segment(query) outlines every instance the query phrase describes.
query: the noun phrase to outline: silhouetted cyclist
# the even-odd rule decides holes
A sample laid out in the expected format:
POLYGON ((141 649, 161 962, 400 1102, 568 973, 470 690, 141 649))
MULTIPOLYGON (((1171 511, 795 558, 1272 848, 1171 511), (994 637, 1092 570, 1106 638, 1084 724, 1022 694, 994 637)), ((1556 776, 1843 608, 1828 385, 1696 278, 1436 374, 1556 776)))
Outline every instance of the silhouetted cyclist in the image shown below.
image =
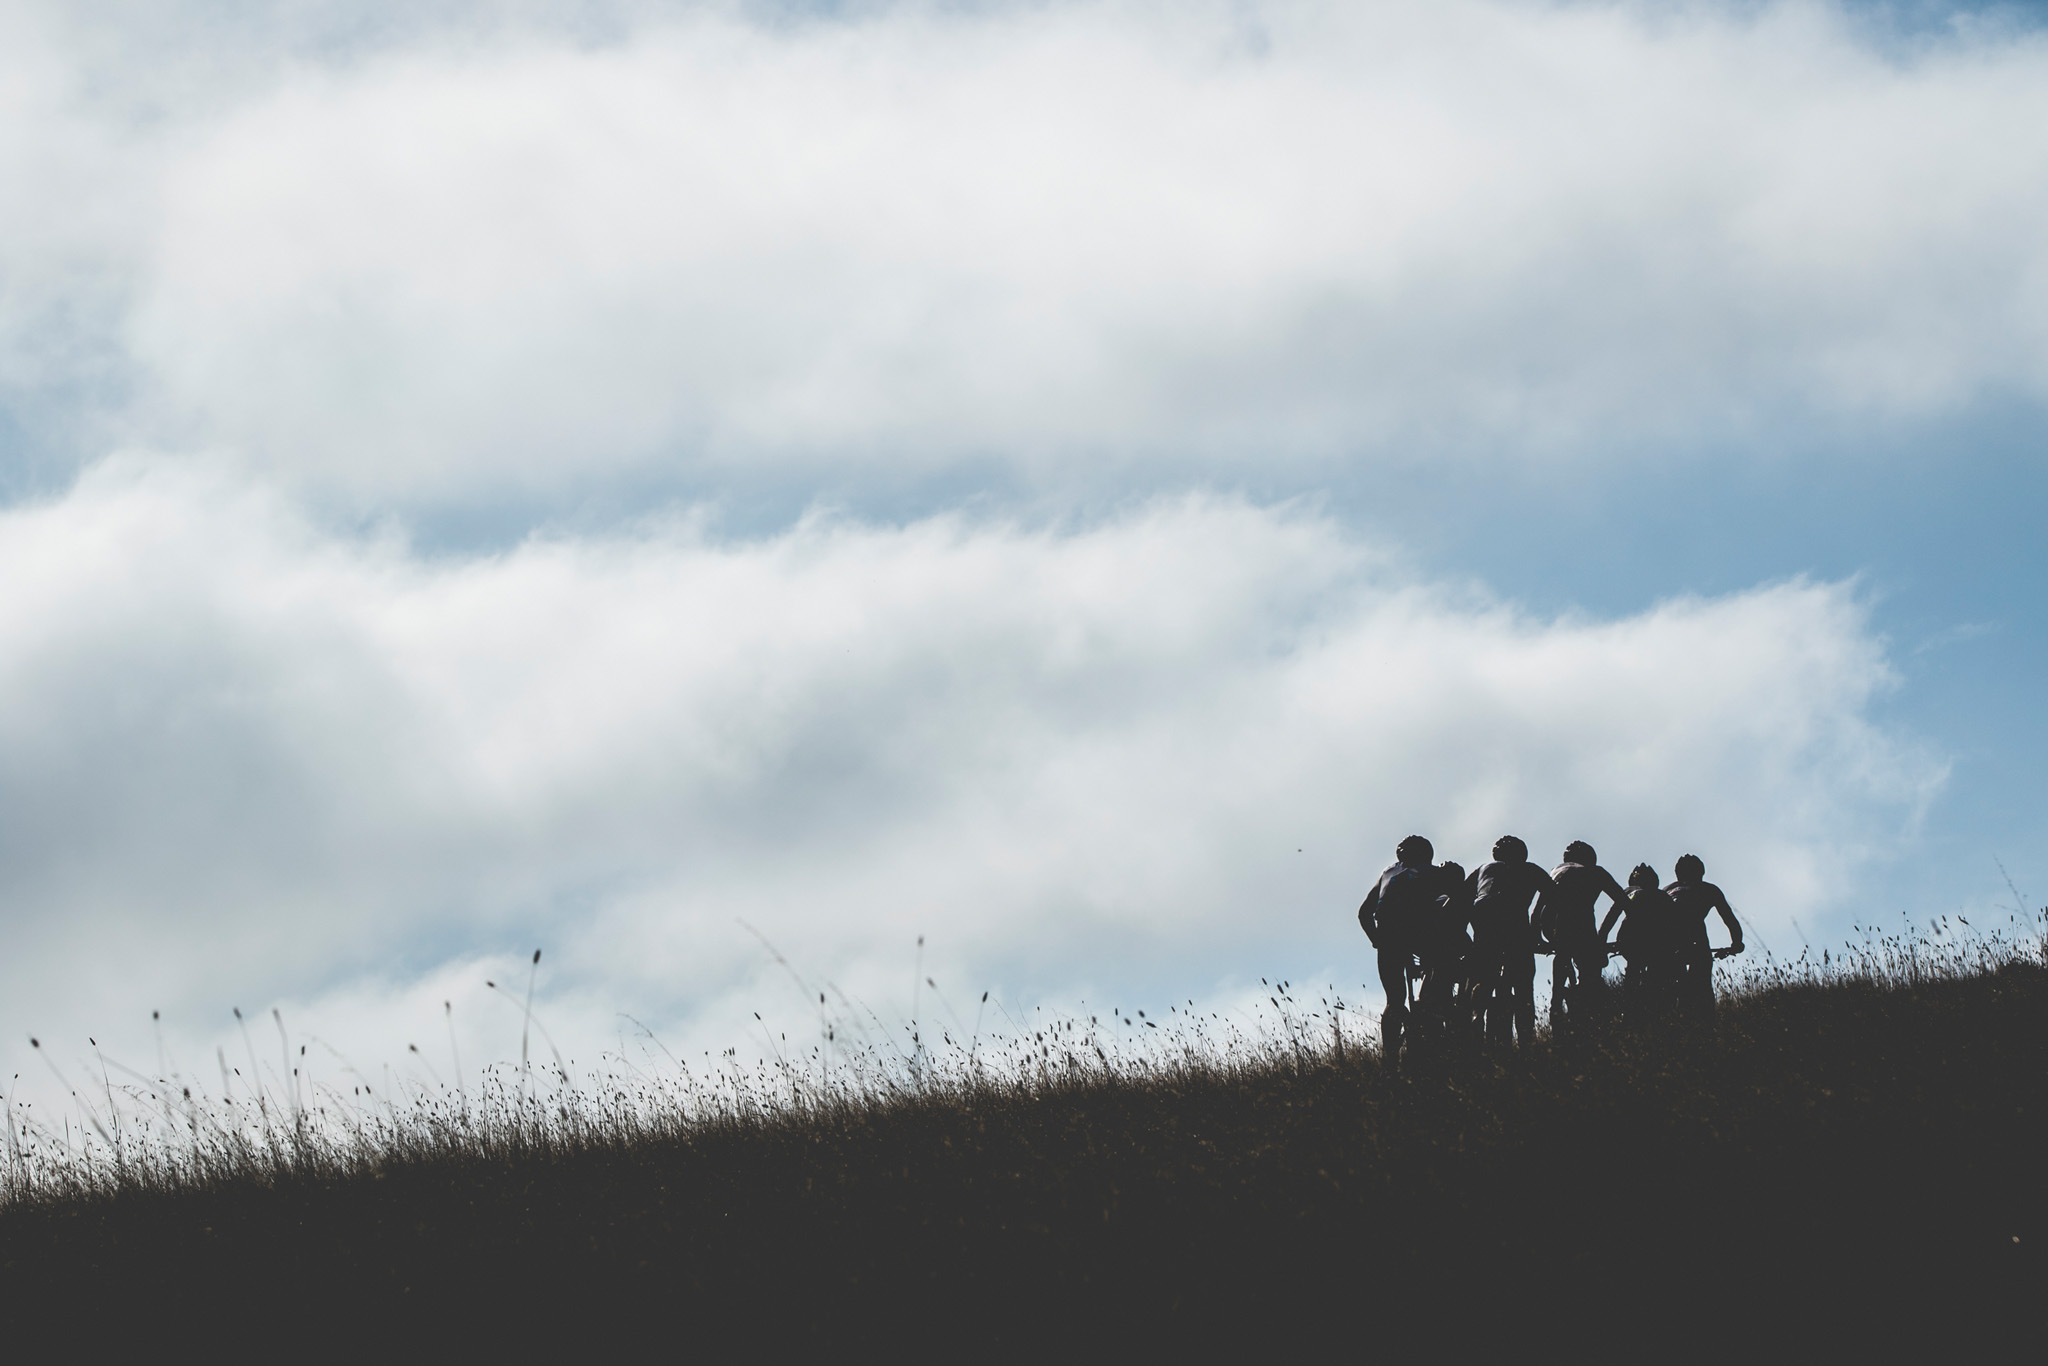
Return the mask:
POLYGON ((1534 1039, 1533 979, 1536 937, 1531 918, 1532 902, 1539 917, 1554 886, 1551 876, 1528 861, 1526 843, 1511 834, 1495 841, 1492 860, 1472 873, 1466 882, 1472 894, 1474 1006, 1482 1014, 1486 1036, 1505 1043, 1512 1032, 1525 1044, 1534 1039))
POLYGON ((1678 952, 1683 942, 1677 903, 1660 888, 1657 872, 1647 864, 1638 864, 1630 873, 1623 921, 1615 937, 1615 948, 1626 960, 1624 987, 1625 1008, 1634 1016, 1647 1018, 1666 1014, 1674 1007, 1683 966, 1678 952))
POLYGON ((1472 910, 1472 895, 1461 864, 1446 860, 1435 869, 1441 894, 1437 896, 1421 951, 1422 983, 1418 1005, 1423 1019, 1433 1031, 1442 1034, 1459 1034, 1468 1015, 1468 962, 1473 944, 1468 932, 1472 910))
POLYGON ((1397 1068, 1408 1011, 1408 974, 1426 940, 1440 891, 1438 871, 1432 867, 1433 845, 1423 836, 1411 835, 1396 845, 1396 862, 1384 870, 1367 894, 1358 912, 1360 925, 1377 950, 1378 970, 1386 1000, 1381 1023, 1383 1058, 1397 1068))
POLYGON ((1676 905, 1679 940, 1677 956, 1681 972, 1676 994, 1679 1005, 1688 1012, 1710 1019, 1715 1008, 1711 969, 1717 956, 1740 954, 1744 951, 1743 930, 1724 893, 1717 885, 1704 881, 1704 862, 1694 854, 1684 854, 1678 859, 1674 869, 1675 881, 1664 889, 1676 905), (1706 923, 1709 914, 1718 912, 1729 932, 1731 942, 1726 950, 1716 951, 1711 946, 1706 923))
POLYGON ((1555 886, 1538 925, 1542 940, 1554 955, 1550 1021, 1554 1031, 1564 1026, 1569 1018, 1600 1014, 1605 1008, 1604 972, 1610 949, 1606 937, 1621 914, 1627 891, 1598 862, 1596 851, 1586 841, 1574 841, 1565 847, 1562 863, 1550 873, 1555 886), (1612 903, 1605 921, 1595 926, 1595 911, 1600 895, 1607 895, 1612 903))

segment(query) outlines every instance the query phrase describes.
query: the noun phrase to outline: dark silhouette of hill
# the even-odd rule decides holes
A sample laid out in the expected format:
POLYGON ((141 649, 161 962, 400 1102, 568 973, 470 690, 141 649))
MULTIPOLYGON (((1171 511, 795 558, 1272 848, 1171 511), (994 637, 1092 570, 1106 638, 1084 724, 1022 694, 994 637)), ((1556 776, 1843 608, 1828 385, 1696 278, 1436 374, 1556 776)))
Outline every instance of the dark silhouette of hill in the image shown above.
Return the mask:
POLYGON ((325 1356, 453 1351, 514 1357, 607 1351, 808 1356, 859 1350, 938 1355, 1430 1352, 1464 1360, 1493 1348, 1595 1355, 1907 1351, 2036 1330, 2048 1227, 2048 974, 2032 951, 1969 970, 1754 977, 1706 1028, 1620 1027, 1523 1051, 1417 1054, 1397 1077, 1368 1050, 1281 1048, 1256 1064, 1188 1061, 1115 1069, 1070 1067, 1047 1038, 1036 1077, 680 1122, 664 1130, 608 1123, 600 1102, 483 1140, 426 1126, 369 1161, 286 1156, 278 1168, 137 1172, 104 1188, 20 1192, 0 1213, 0 1275, 9 1341, 102 1352, 180 1343, 325 1356))

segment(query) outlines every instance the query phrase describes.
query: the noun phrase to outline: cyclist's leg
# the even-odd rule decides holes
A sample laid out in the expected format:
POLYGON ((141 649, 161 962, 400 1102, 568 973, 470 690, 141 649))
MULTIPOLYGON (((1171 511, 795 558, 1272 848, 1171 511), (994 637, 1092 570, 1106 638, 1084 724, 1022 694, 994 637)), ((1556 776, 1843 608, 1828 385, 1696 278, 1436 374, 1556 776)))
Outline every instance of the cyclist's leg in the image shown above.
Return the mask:
POLYGON ((1497 951, 1487 966, 1488 1004, 1487 1038, 1502 1045, 1512 1045, 1515 1006, 1510 955, 1497 951))
POLYGON ((1475 946, 1472 957, 1472 994, 1474 1014, 1478 1035, 1482 1040, 1495 1041, 1499 1039, 1508 1019, 1502 989, 1500 955, 1496 944, 1482 939, 1475 946))
POLYGON ((1404 949, 1397 951, 1391 947, 1382 945, 1378 951, 1378 971, 1386 1002, 1381 1021, 1382 1054, 1391 1061, 1398 1060, 1408 1014, 1407 1003, 1407 969, 1412 956, 1404 949))
POLYGON ((1421 960, 1417 970, 1418 993, 1416 1013, 1410 1029, 1432 1039, 1441 1038, 1448 1021, 1449 978, 1441 960, 1433 954, 1421 960))
POLYGON ((1688 950, 1685 983, 1686 1006, 1688 1013, 1703 1020, 1711 1020, 1715 1012, 1712 970, 1714 962, 1710 948, 1699 947, 1688 950))
POLYGON ((1377 968, 1387 1006, 1401 1005, 1405 1007, 1407 988, 1407 967, 1410 957, 1406 952, 1398 952, 1388 947, 1381 947, 1377 954, 1377 968))
POLYGON ((1456 1037, 1463 1037, 1469 1033, 1472 1019, 1472 965, 1468 946, 1456 954, 1449 975, 1449 995, 1446 1014, 1447 1030, 1456 1037))
POLYGON ((1535 1037, 1535 1015, 1533 993, 1535 968, 1533 948, 1520 948, 1509 959, 1509 990, 1514 1003, 1513 1021, 1519 1042, 1525 1045, 1533 1042, 1535 1037))
POLYGON ((1662 1018, 1675 1014, 1681 1003, 1685 982, 1685 963, 1681 953, 1667 949, 1658 956, 1652 994, 1654 1012, 1662 1018))
POLYGON ((1438 947, 1425 959, 1422 986, 1422 1014, 1430 1031, 1439 1034, 1452 1031, 1455 1027, 1456 999, 1459 979, 1463 970, 1462 957, 1449 947, 1438 947))
POLYGON ((1575 958, 1578 982, 1574 999, 1574 1009, 1588 1019, 1598 1018, 1609 1009, 1609 994, 1604 977, 1606 962, 1597 945, 1590 944, 1575 958))
POLYGON ((1669 1013, 1669 1005, 1673 991, 1672 969, 1668 953, 1659 953, 1648 960, 1644 980, 1645 1015, 1652 1018, 1661 1018, 1669 1013))

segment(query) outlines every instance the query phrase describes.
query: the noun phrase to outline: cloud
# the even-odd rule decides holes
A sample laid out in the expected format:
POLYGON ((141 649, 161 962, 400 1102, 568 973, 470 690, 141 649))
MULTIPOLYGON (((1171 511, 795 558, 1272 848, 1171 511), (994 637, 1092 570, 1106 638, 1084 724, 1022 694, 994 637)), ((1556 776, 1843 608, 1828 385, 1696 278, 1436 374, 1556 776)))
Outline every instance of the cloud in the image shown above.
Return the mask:
POLYGON ((137 7, 131 24, 25 4, 0 21, 0 443, 52 492, 0 510, 0 995, 13 1028, 150 1056, 149 1008, 187 1069, 242 1049, 226 1010, 280 1005, 294 1028, 372 1067, 455 1031, 470 1066, 508 1055, 517 1013, 484 979, 517 989, 537 944, 547 1028, 576 1057, 617 1041, 626 1011, 688 1049, 720 1046, 799 1004, 758 937, 890 1018, 906 1009, 914 954, 959 1001, 1228 996, 1257 975, 1366 977, 1351 910, 1396 837, 1417 829, 1468 861, 1509 828, 1543 855, 1588 836, 1617 867, 1697 849, 1765 938, 1843 906, 1944 780, 1943 766, 1875 708, 1893 673, 1852 584, 1797 579, 1612 617, 1548 616, 1403 566, 1407 531, 1199 489, 1310 491, 1392 465, 1448 479, 1499 463, 1617 468, 1741 438, 1765 458, 1802 440, 2044 397, 2044 41, 2017 28, 1883 44, 1830 8, 1451 4, 868 6, 829 16, 722 6, 270 6, 220 24, 208 8, 137 7), (795 507, 925 480, 957 510, 924 518, 819 514, 740 537, 729 510, 766 489, 795 507), (523 499, 547 532, 473 554, 407 531, 523 499))
POLYGON ((18 409, 94 409, 146 445, 210 449, 372 507, 666 483, 696 488, 995 472, 1029 486, 1169 487, 1191 476, 1310 485, 1347 466, 1422 459, 1625 460, 1641 450, 1859 431, 2048 391, 2048 260, 2035 226, 2048 206, 2048 44, 2035 32, 1981 27, 1905 45, 1878 41, 1830 7, 1543 6, 1459 0, 1446 4, 882 6, 811 20, 733 10, 543 7, 527 22, 457 6, 350 27, 322 6, 161 33, 146 52, 32 7, 16 22, 0 275, 35 294, 2 347, 18 409))
POLYGON ((1763 932, 1828 912, 1940 783, 1940 766, 1868 714, 1890 671, 1849 586, 1796 581, 1608 620, 1535 618, 1480 594, 1421 581, 1312 510, 1195 496, 1152 502, 1105 521, 1041 527, 957 514, 896 526, 814 517, 773 537, 725 540, 688 515, 600 537, 535 539, 501 554, 457 558, 320 531, 289 499, 231 473, 129 460, 98 465, 66 496, 0 515, 0 909, 10 947, 0 966, 10 1031, 137 1041, 147 1009, 163 1008, 187 1057, 206 1058, 228 1007, 284 1002, 293 1021, 359 1057, 442 1030, 442 999, 498 1031, 471 1040, 472 1064, 503 1053, 511 1018, 478 985, 544 944, 549 1027, 581 1058, 612 1037, 620 1010, 692 1038, 729 1042, 752 1010, 790 1001, 751 925, 812 976, 903 1011, 916 935, 929 938, 928 969, 962 1000, 991 985, 1013 1002, 1106 991, 1183 995, 1259 973, 1363 972, 1352 909, 1396 838, 1418 828, 1467 860, 1512 828, 1541 855, 1587 836, 1619 867, 1696 848, 1763 932))

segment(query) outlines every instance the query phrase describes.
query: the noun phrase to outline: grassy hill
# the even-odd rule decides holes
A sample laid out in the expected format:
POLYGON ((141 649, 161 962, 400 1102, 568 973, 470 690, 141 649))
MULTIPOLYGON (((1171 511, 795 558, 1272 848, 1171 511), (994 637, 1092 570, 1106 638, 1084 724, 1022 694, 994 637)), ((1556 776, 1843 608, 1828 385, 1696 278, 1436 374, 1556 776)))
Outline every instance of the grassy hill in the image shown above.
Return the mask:
POLYGON ((99 1182, 18 1192, 0 1211, 0 1278, 11 1341, 98 1347, 249 1340, 297 1353, 595 1350, 808 1355, 863 1346, 914 1355, 1325 1350, 1365 1353, 1590 1347, 1600 1354, 1930 1346, 2035 1327, 2048 1246, 2048 971, 2033 950, 1960 960, 1868 955, 1848 971, 1758 973, 1725 1000, 1711 1029, 1617 1028, 1516 1053, 1462 1051, 1415 1059, 1396 1077, 1370 1051, 1290 1042, 1252 1057, 1190 1054, 1110 1064, 1045 1035, 1036 1073, 999 1082, 963 1079, 649 1123, 589 1099, 518 1123, 428 1119, 351 1150, 284 1145, 277 1160, 213 1150, 214 1166, 135 1168, 99 1182))

